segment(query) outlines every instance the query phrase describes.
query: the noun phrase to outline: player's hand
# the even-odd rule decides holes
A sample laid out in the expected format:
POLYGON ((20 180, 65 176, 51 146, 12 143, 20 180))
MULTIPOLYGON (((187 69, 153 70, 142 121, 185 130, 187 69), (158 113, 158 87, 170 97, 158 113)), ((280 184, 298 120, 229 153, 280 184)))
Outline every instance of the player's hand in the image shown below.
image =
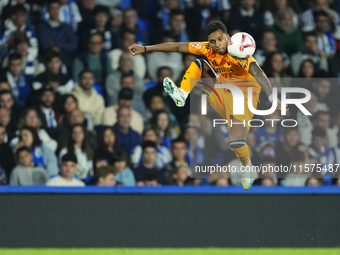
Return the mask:
POLYGON ((145 52, 145 48, 143 46, 136 44, 131 45, 128 49, 129 49, 131 55, 134 56, 145 52))
MULTIPOLYGON (((282 106, 281 102, 278 98, 277 100, 277 106, 276 110, 280 112, 281 112, 282 106)), ((286 113, 290 112, 289 111, 289 109, 287 106, 286 108, 286 113)))

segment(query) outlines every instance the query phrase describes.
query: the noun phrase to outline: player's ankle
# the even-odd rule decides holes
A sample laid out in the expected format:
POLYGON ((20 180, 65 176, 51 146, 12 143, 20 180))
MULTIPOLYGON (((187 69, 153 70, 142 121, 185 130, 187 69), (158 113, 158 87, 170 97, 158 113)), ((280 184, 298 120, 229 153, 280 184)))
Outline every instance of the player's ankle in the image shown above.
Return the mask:
POLYGON ((180 88, 178 89, 181 91, 184 98, 187 99, 188 95, 189 97, 190 92, 187 92, 180 88))

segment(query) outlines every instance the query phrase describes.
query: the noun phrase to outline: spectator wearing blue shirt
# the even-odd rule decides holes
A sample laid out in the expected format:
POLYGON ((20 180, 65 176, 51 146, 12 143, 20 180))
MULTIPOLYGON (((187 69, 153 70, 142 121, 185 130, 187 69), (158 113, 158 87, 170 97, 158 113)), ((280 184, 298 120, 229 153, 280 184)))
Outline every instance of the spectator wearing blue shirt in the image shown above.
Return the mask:
MULTIPOLYGON (((22 57, 23 64, 22 68, 24 73, 31 78, 38 73, 38 67, 39 63, 34 55, 35 54, 31 54, 30 43, 29 39, 26 34, 25 32, 18 30, 14 32, 13 32, 11 36, 11 41, 9 45, 10 45, 11 50, 7 51, 7 52, 4 56, 5 58, 1 66, 6 67, 8 63, 8 58, 10 54, 15 52, 19 53, 22 57)), ((1 43, 1 39, 0 37, 0 41, 1 43)))
POLYGON ((7 42, 12 39, 12 33, 18 30, 22 31, 25 33, 29 40, 29 56, 28 58, 32 60, 36 59, 38 55, 38 43, 37 38, 35 32, 32 28, 27 25, 27 9, 21 4, 17 4, 11 8, 11 15, 10 19, 6 23, 6 29, 4 32, 3 36, 3 40, 2 42, 4 47, 0 52, 1 54, 1 51, 6 51, 7 49, 7 42))
POLYGON ((256 147, 259 147, 261 143, 266 142, 272 142, 283 141, 284 131, 281 127, 278 127, 279 122, 280 118, 279 112, 276 111, 271 114, 267 116, 263 126, 258 128, 255 130, 255 134, 257 139, 256 143, 256 147))
POLYGON ((38 39, 41 52, 42 51, 51 45, 55 45, 61 49, 62 57, 64 62, 68 67, 72 62, 72 60, 77 49, 78 43, 77 37, 75 35, 71 26, 65 23, 59 22, 59 18, 60 6, 61 8, 60 2, 56 0, 53 0, 48 3, 47 9, 49 14, 49 19, 45 21, 40 21, 38 28, 38 39))
MULTIPOLYGON (((166 146, 160 144, 161 142, 161 138, 159 134, 156 129, 152 128, 147 128, 145 129, 144 129, 142 137, 144 142, 145 141, 152 141, 156 143, 157 145, 157 154, 155 162, 155 167, 159 170, 160 170, 168 163, 172 160, 172 158, 170 152, 166 146)), ((137 167, 142 164, 142 149, 140 145, 139 145, 135 147, 131 156, 131 162, 133 167, 137 167)))
POLYGON ((14 149, 18 149, 23 146, 28 147, 32 152, 33 157, 32 162, 44 168, 50 176, 57 175, 59 172, 58 164, 56 156, 49 148, 42 144, 40 140, 36 129, 32 127, 25 126, 20 130, 19 141, 14 147, 14 149))
POLYGON ((197 127, 196 126, 188 125, 183 132, 183 137, 186 141, 189 158, 189 161, 188 159, 186 160, 190 162, 190 164, 204 164, 206 161, 206 157, 202 148, 199 147, 197 143, 199 135, 199 131, 197 127))
POLYGON ((334 154, 331 153, 331 151, 325 148, 326 138, 327 134, 325 130, 319 127, 316 127, 312 132, 312 143, 308 148, 308 152, 311 157, 315 160, 317 164, 321 164, 321 170, 322 168, 321 174, 322 174, 324 178, 325 184, 330 184, 328 176, 330 178, 331 174, 332 173, 328 172, 329 164, 334 164, 334 154))
POLYGON ((317 42, 318 46, 323 52, 325 56, 329 58, 333 57, 336 51, 335 44, 335 39, 333 35, 329 30, 331 26, 331 21, 329 16, 327 12, 323 11, 319 11, 314 13, 315 21, 315 28, 317 35, 317 42))
POLYGON ((131 155, 131 153, 134 147, 135 147, 141 143, 141 138, 139 134, 130 127, 131 117, 131 111, 129 107, 125 106, 121 106, 117 111, 117 122, 113 127, 113 128, 117 135, 117 138, 120 143, 125 150, 127 154, 127 155, 131 155))
POLYGON ((138 19, 138 14, 136 10, 130 7, 127 7, 123 12, 123 18, 122 31, 126 30, 127 29, 134 31, 136 34, 136 43, 140 45, 147 45, 148 43, 148 39, 147 41, 148 36, 147 35, 147 31, 142 29, 137 23, 138 19))
POLYGON ((120 150, 120 151, 115 152, 113 156, 113 164, 117 171, 116 174, 116 181, 120 183, 121 184, 128 186, 135 186, 136 182, 135 177, 133 172, 128 165, 129 160, 127 155, 126 155, 125 151, 120 150))
POLYGON ((7 68, 2 70, 0 74, 0 81, 4 81, 8 83, 9 84, 11 88, 12 94, 16 100, 21 106, 25 106, 30 90, 30 81, 29 77, 26 76, 22 69, 23 64, 22 61, 22 56, 18 53, 12 53, 9 57, 8 61, 8 65, 7 68))

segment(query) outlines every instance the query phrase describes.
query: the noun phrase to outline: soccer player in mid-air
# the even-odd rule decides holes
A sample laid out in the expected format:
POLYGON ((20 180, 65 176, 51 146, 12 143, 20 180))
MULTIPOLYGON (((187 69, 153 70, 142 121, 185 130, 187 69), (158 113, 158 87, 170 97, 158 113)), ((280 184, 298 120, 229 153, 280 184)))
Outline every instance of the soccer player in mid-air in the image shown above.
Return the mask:
MULTIPOLYGON (((254 107, 256 110, 261 87, 272 103, 272 87, 267 77, 254 58, 241 59, 233 58, 228 52, 227 46, 230 38, 228 34, 227 29, 222 22, 212 22, 206 26, 204 30, 209 42, 171 43, 165 43, 149 46, 142 46, 135 44, 129 47, 130 52, 133 56, 149 51, 190 53, 197 55, 205 55, 209 61, 198 59, 191 63, 182 80, 179 89, 170 78, 165 78, 163 82, 164 89, 167 93, 174 101, 178 107, 184 107, 186 99, 193 88, 197 83, 190 82, 192 78, 198 79, 203 78, 216 78, 216 83, 223 83, 223 78, 230 79, 225 83, 234 85, 241 89, 244 95, 244 115, 233 115, 233 100, 232 93, 226 89, 215 89, 222 101, 222 105, 213 103, 213 99, 209 96, 208 101, 218 114, 228 121, 229 137, 229 144, 231 149, 236 155, 244 167, 251 166, 251 162, 249 156, 249 149, 246 142, 246 136, 250 127, 248 123, 253 117, 254 114, 248 109, 248 87, 252 87, 253 92, 252 99, 254 107), (229 125, 232 121, 233 125, 229 125)), ((247 190, 251 187, 253 180, 251 171, 242 171, 242 187, 247 190)), ((281 103, 278 99, 277 110, 281 110, 281 103)))

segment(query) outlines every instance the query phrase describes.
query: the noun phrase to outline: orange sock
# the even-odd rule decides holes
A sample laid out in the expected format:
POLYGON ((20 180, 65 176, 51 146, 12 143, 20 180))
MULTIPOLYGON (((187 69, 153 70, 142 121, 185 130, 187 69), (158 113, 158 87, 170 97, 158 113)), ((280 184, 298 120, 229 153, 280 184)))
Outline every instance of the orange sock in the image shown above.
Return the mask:
POLYGON ((244 140, 237 140, 239 141, 234 141, 229 143, 230 146, 232 151, 236 154, 237 157, 240 161, 243 166, 246 166, 249 162, 249 148, 247 144, 246 144, 244 140))
POLYGON ((202 75, 201 71, 197 64, 194 62, 192 62, 182 79, 180 86, 180 88, 189 93, 195 86, 200 79, 202 75))

